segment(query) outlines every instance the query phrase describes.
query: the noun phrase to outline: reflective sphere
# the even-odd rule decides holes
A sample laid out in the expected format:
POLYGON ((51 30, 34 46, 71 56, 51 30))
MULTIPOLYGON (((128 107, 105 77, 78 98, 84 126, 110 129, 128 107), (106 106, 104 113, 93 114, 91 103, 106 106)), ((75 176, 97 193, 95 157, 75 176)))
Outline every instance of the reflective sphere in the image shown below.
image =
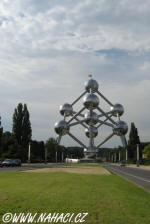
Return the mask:
POLYGON ((94 137, 95 138, 98 134, 98 129, 96 127, 92 126, 93 127, 89 127, 89 129, 85 129, 85 133, 88 138, 90 137, 90 129, 92 133, 92 137, 94 137))
POLYGON ((99 86, 96 80, 90 79, 86 82, 85 83, 85 88, 89 93, 91 89, 93 91, 91 92, 96 92, 97 91, 99 86))
POLYGON ((60 111, 61 115, 62 115, 65 116, 63 115, 69 116, 73 114, 73 109, 71 105, 67 103, 65 103, 65 104, 60 106, 60 111))
POLYGON ((83 102, 84 105, 87 109, 92 110, 97 108, 99 104, 99 98, 94 94, 88 94, 84 97, 83 102))
POLYGON ((116 126, 114 126, 113 131, 114 134, 119 136, 124 135, 128 132, 128 128, 127 124, 123 121, 118 121, 116 126))
POLYGON ((88 113, 85 113, 84 117, 85 115, 85 122, 89 125, 95 125, 98 121, 98 115, 94 112, 92 112, 92 116, 90 116, 90 112, 86 112, 88 113))
POLYGON ((115 105, 111 107, 111 110, 114 116, 117 116, 118 113, 119 116, 123 115, 124 111, 124 109, 122 105, 117 103, 116 105, 115 103, 115 105))
POLYGON ((55 131, 57 134, 62 136, 68 133, 69 131, 69 127, 66 121, 62 120, 63 121, 56 122, 55 125, 55 131))

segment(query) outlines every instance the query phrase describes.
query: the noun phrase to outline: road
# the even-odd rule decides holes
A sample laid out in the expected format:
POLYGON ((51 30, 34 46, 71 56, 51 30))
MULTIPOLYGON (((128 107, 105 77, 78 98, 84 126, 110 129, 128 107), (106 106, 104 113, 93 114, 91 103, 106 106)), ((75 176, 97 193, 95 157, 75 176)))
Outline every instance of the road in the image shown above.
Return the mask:
POLYGON ((150 192, 150 170, 148 170, 140 169, 140 167, 136 168, 125 166, 126 167, 121 167, 118 165, 114 165, 107 163, 105 163, 102 165, 110 171, 122 177, 139 186, 149 192, 150 192))
POLYGON ((49 163, 45 164, 41 163, 36 164, 36 163, 34 164, 22 164, 22 166, 20 167, 0 167, 0 173, 3 172, 9 172, 22 171, 36 169, 45 168, 56 167, 61 166, 64 164, 62 163, 49 163))

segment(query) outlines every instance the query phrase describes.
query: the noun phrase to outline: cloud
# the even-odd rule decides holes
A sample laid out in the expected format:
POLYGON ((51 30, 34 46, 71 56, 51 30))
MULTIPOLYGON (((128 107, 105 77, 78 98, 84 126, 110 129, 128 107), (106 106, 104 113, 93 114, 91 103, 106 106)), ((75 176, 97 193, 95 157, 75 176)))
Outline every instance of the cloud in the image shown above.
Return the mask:
MULTIPOLYGON (((129 1, 129 0, 112 1, 100 0, 73 1, 65 0, 59 1, 57 0, 53 1, 45 0, 41 1, 35 0, 1 0, 0 5, 1 12, 0 25, 0 94, 2 123, 5 130, 11 130, 12 122, 12 116, 14 109, 19 102, 27 103, 31 116, 31 120, 33 131, 33 138, 46 140, 49 136, 55 136, 53 128, 55 121, 61 119, 58 109, 60 104, 64 102, 72 102, 84 89, 84 83, 87 79, 87 74, 92 73, 100 84, 100 88, 108 98, 110 97, 113 102, 118 101, 124 104, 127 111, 124 117, 130 126, 130 121, 135 121, 141 135, 143 141, 149 140, 149 135, 148 112, 150 108, 148 102, 150 79, 149 73, 150 51, 150 32, 149 28, 150 12, 150 2, 147 0, 142 1, 138 0, 129 1)), ((63 144, 74 144, 67 137, 63 144)), ((119 141, 115 138, 109 145, 116 145, 119 141)), ((100 139, 110 131, 104 130, 104 134, 99 133, 100 139)), ((84 134, 74 130, 76 134, 80 136, 84 139, 84 134)))

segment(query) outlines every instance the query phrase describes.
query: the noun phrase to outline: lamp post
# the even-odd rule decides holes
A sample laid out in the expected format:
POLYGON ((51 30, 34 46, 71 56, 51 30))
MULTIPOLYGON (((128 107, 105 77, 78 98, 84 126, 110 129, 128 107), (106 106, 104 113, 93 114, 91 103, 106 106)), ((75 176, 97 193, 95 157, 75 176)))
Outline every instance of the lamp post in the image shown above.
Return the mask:
POLYGON ((128 153, 127 146, 125 150, 126 150, 126 165, 128 162, 128 153))
POLYGON ((45 164, 47 164, 47 147, 45 147, 45 164))
POLYGON ((56 150, 55 154, 56 158, 56 164, 58 160, 57 156, 58 158, 57 147, 56 145, 56 150))
POLYGON ((64 152, 62 150, 62 164, 64 161, 64 152))
POLYGON ((137 167, 139 167, 139 144, 137 144, 137 167))
POLYGON ((120 151, 119 149, 119 163, 121 159, 120 151))
POLYGON ((31 163, 31 143, 29 141, 28 150, 28 163, 31 163))

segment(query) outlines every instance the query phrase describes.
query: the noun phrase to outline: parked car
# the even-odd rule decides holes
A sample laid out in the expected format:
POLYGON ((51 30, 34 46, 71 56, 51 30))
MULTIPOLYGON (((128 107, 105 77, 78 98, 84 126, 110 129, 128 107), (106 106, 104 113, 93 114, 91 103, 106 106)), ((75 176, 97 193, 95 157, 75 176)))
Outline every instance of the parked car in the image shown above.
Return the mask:
POLYGON ((7 166, 8 167, 13 165, 13 160, 11 159, 7 159, 3 161, 2 164, 3 166, 7 166))
POLYGON ((12 160, 12 166, 21 166, 21 160, 19 159, 16 159, 12 160))
POLYGON ((2 166, 7 166, 8 167, 13 166, 11 167, 17 166, 21 166, 21 160, 19 159, 7 159, 2 162, 2 166))
POLYGON ((0 162, 0 167, 3 167, 3 165, 1 161, 0 162))

